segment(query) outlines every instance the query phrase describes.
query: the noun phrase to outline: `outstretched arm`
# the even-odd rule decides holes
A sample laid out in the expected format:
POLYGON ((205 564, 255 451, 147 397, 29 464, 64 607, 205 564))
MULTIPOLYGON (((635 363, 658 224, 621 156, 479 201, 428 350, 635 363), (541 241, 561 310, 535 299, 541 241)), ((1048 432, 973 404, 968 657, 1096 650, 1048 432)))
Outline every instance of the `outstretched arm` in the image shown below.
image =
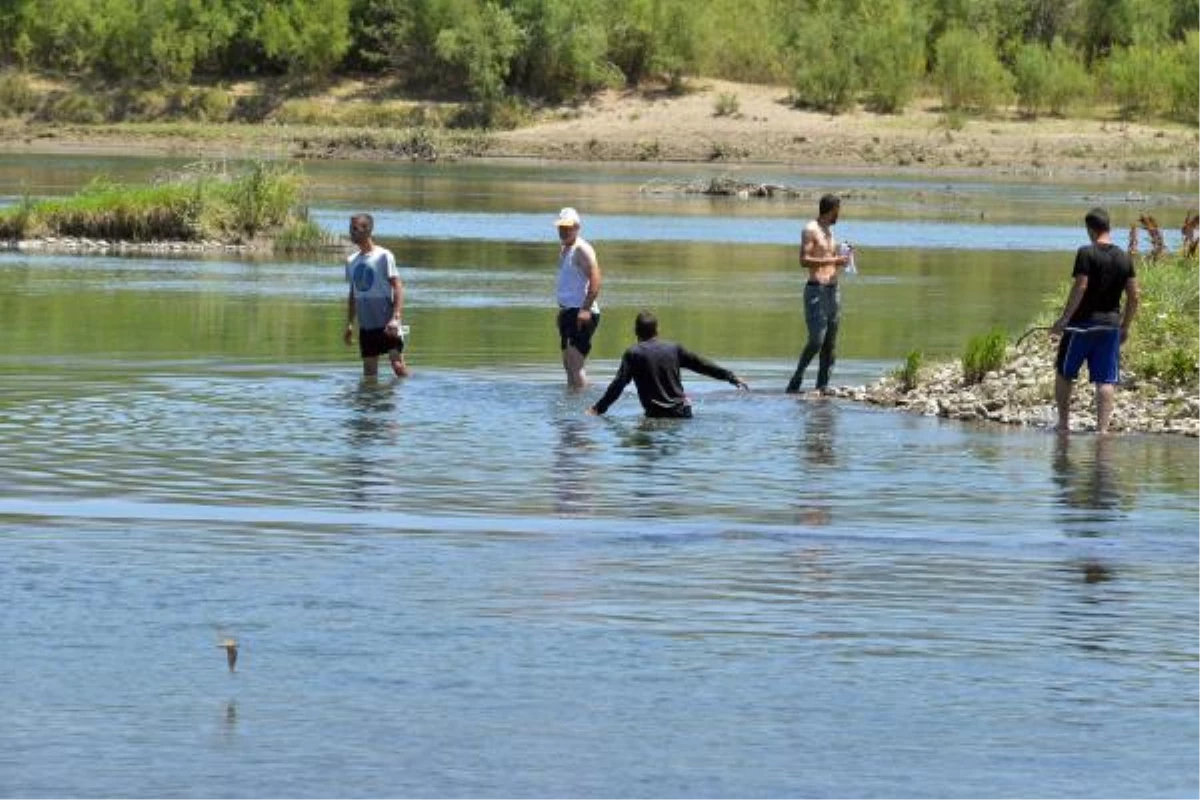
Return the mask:
POLYGON ((587 411, 591 414, 603 415, 608 409, 620 396, 625 388, 632 379, 632 371, 629 365, 628 354, 622 358, 621 365, 617 374, 609 385, 603 396, 587 411))
POLYGON ((681 366, 693 371, 713 378, 731 383, 741 389, 748 389, 747 385, 734 373, 709 360, 690 351, 679 345, 679 360, 681 366))

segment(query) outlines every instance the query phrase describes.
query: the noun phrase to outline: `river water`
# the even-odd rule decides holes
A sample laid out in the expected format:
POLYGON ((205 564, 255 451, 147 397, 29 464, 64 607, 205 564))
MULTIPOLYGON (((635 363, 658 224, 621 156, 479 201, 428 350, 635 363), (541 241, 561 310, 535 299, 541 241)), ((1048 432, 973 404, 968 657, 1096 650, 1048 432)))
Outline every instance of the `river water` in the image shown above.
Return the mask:
MULTIPOLYGON (((130 258, 0 253, 0 703, 0 796, 1196 796, 1198 788, 1198 444, 1172 436, 1075 436, 919 418, 834 400, 798 400, 781 393, 803 341, 794 243, 809 203, 681 198, 637 191, 660 176, 689 177, 697 168, 329 164, 310 165, 315 216, 339 228, 352 210, 377 211, 381 241, 396 251, 408 289, 412 379, 362 381, 355 356, 339 343, 345 291, 336 259, 130 258), (584 416, 631 339, 632 316, 643 305, 658 310, 665 333, 737 370, 753 387, 746 395, 699 376, 685 376, 697 415, 689 422, 646 422, 629 394, 603 420, 584 416), (604 311, 584 395, 565 392, 553 324, 554 212, 576 204, 605 267, 604 311), (220 640, 241 642, 237 672, 228 671, 220 640)), ((931 182, 917 176, 764 174, 760 177, 846 193, 841 231, 861 246, 859 277, 844 283, 845 320, 835 383, 868 383, 913 350, 952 359, 968 336, 997 327, 1015 336, 1066 281, 1083 209, 1104 202, 1123 225, 1140 197, 1168 224, 1180 188, 1173 185, 931 182)), ((0 194, 67 192, 99 171, 135 180, 174 161, 0 157, 0 194)))

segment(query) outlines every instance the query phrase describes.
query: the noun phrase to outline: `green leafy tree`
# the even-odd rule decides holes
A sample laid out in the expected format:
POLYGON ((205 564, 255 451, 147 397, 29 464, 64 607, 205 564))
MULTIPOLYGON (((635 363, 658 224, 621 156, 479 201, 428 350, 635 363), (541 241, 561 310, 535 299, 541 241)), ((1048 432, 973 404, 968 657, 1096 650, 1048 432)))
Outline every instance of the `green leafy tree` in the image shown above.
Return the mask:
POLYGON ((839 15, 829 9, 814 12, 805 18, 797 37, 797 47, 794 56, 793 100, 799 106, 835 113, 847 110, 855 103, 861 84, 859 68, 858 45, 852 26, 844 24, 839 15))
POLYGON ((1008 99, 1011 93, 1012 78, 1004 68, 990 42, 985 36, 959 27, 947 31, 938 41, 935 81, 941 93, 945 109, 953 111, 972 111, 986 114, 1008 99))
POLYGON ((1173 61, 1168 78, 1169 94, 1169 112, 1174 119, 1193 125, 1200 125, 1198 114, 1200 107, 1200 75, 1197 68, 1197 59, 1200 52, 1200 32, 1193 30, 1187 33, 1185 39, 1175 44, 1172 48, 1173 61))
POLYGON ((491 0, 477 3, 464 0, 455 24, 442 30, 438 35, 436 47, 439 57, 459 70, 466 87, 474 99, 485 105, 498 103, 505 95, 505 85, 513 60, 521 47, 522 33, 509 12, 491 0))
POLYGON ((349 22, 349 0, 276 0, 263 8, 257 30, 264 54, 281 65, 286 72, 307 77, 327 75, 342 59, 350 45, 349 22))
POLYGON ((875 111, 887 113, 902 111, 910 102, 925 71, 925 40, 928 24, 912 3, 905 0, 888 0, 877 4, 870 4, 864 7, 861 18, 856 24, 863 86, 867 89, 867 105, 875 111))
POLYGON ((1168 54, 1156 47, 1144 45, 1133 45, 1115 49, 1104 64, 1103 71, 1107 78, 1108 89, 1122 119, 1143 119, 1152 117, 1166 110, 1169 100, 1160 77, 1171 69, 1172 61, 1168 54))

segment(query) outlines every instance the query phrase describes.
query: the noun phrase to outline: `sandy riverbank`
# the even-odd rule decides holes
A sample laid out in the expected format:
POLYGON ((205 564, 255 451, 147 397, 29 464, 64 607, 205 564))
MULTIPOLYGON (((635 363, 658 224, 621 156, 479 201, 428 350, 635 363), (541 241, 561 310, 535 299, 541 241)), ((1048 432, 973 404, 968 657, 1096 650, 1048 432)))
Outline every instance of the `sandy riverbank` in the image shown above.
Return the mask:
MULTIPOLYGON (((325 125, 160 123, 52 125, 10 120, 0 123, 0 150, 11 152, 70 153, 133 153, 199 156, 256 156, 387 160, 501 158, 584 161, 663 161, 784 164, 800 168, 866 168, 990 174, 1149 173, 1197 174, 1197 129, 1169 123, 1136 125, 1103 118, 1022 120, 1010 111, 989 119, 948 120, 933 100, 920 101, 902 115, 881 115, 858 111, 835 116, 796 109, 789 104, 787 88, 696 79, 688 92, 677 97, 650 90, 605 91, 577 106, 539 111, 530 126, 499 132, 343 128, 325 125), (720 98, 737 110, 718 114, 720 98)), ((371 92, 341 86, 313 100, 335 110, 340 103, 402 103, 407 101, 370 100, 371 92)))

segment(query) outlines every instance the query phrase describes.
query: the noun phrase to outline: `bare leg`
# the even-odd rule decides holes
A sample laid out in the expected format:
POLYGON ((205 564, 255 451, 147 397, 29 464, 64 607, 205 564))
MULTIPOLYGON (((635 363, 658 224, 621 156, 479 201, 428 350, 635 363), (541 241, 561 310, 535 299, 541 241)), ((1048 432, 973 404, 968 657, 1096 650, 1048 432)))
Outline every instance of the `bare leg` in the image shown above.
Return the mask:
POLYGON ((1097 425, 1097 433, 1107 434, 1114 406, 1115 385, 1105 383, 1096 385, 1097 425))
POLYGON ((582 354, 572 345, 568 345, 563 351, 563 362, 567 377, 568 388, 581 389, 587 386, 586 375, 584 369, 586 357, 582 354))
POLYGON ((378 373, 378 356, 371 356, 369 357, 363 357, 363 375, 366 377, 375 377, 378 373))
POLYGON ((1073 387, 1073 383, 1061 375, 1056 375, 1055 390, 1055 397, 1058 414, 1058 421, 1057 430, 1061 433, 1069 432, 1070 405, 1073 387))

